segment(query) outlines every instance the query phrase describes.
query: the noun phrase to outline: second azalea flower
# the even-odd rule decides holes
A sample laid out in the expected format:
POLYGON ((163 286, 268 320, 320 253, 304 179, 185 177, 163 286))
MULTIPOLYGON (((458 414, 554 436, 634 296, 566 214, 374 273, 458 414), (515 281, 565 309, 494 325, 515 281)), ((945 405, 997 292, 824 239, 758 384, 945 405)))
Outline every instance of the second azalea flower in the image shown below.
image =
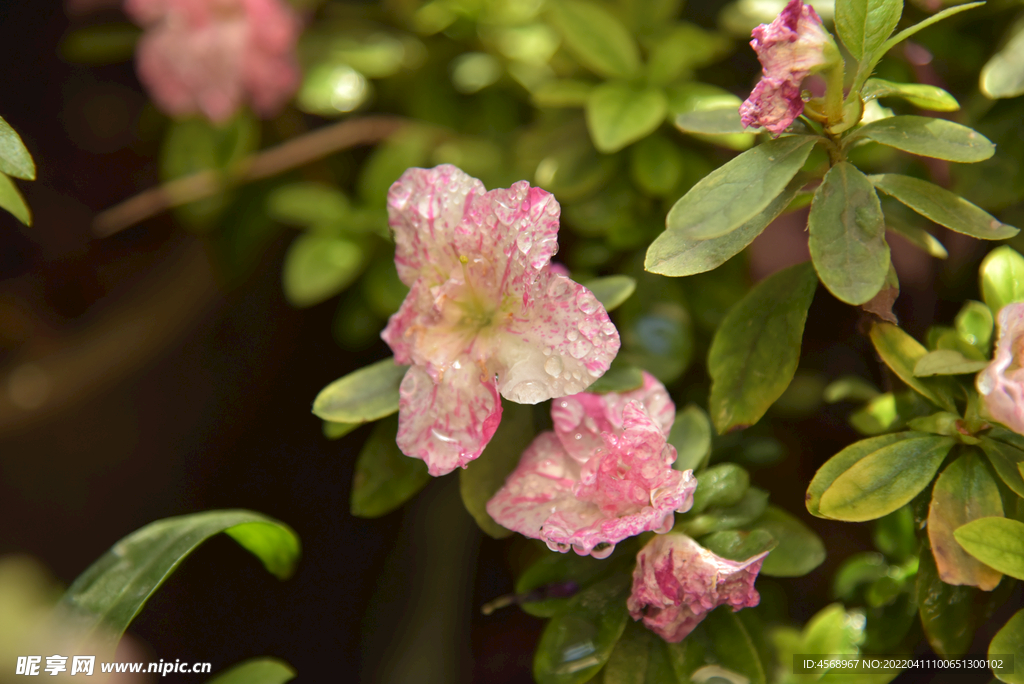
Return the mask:
POLYGON ((997 315, 998 334, 993 361, 977 376, 976 385, 987 414, 992 418, 1017 433, 1024 434, 1024 368, 1024 303, 1012 303, 1003 307, 997 315))
POLYGON ((478 457, 495 432, 502 414, 499 394, 516 403, 532 404, 582 391, 607 370, 620 345, 619 335, 604 308, 589 290, 552 268, 550 260, 556 251, 560 209, 553 195, 522 180, 509 188, 486 191, 482 183, 449 164, 430 169, 409 168, 391 188, 388 197, 389 220, 395 236, 397 275, 411 289, 398 312, 392 316, 382 336, 394 352, 396 362, 411 365, 400 386, 398 445, 405 454, 425 460, 431 475, 444 475, 478 457))
POLYGON ((579 554, 603 558, 609 556, 618 542, 646 531, 668 532, 674 524, 674 512, 686 512, 692 505, 696 481, 691 470, 679 471, 671 467, 678 454, 667 440, 676 409, 661 383, 647 373, 642 387, 631 392, 603 394, 582 393, 554 401, 552 408, 554 431, 540 434, 523 455, 518 466, 487 506, 487 511, 499 524, 527 536, 544 540, 552 550, 565 552, 571 547, 579 554))

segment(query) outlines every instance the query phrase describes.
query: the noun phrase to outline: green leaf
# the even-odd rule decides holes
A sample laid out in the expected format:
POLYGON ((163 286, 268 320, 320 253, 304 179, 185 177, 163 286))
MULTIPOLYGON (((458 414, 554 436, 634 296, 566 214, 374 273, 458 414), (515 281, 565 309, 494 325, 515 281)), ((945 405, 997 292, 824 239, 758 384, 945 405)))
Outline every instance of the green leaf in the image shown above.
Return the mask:
POLYGON ((1002 517, 985 517, 971 521, 953 531, 956 540, 972 556, 994 569, 1017 579, 1024 579, 1024 522, 1002 517))
POLYGON ((717 238, 707 239, 690 238, 679 231, 668 229, 661 233, 648 248, 645 261, 645 269, 651 272, 669 276, 688 276, 713 270, 727 261, 744 249, 774 220, 782 213, 798 193, 803 180, 797 180, 790 184, 762 211, 733 231, 717 238))
POLYGON ((820 511, 820 500, 825 491, 830 488, 839 477, 863 459, 874 456, 883 450, 908 439, 921 437, 921 433, 909 432, 901 432, 878 436, 856 442, 840 451, 819 468, 809 485, 806 495, 806 506, 808 511, 817 517, 827 517, 820 511))
POLYGON ((740 502, 749 488, 750 481, 748 472, 740 466, 733 463, 721 463, 710 467, 701 472, 697 487, 694 493, 692 506, 690 510, 693 514, 701 513, 710 506, 731 506, 740 502))
POLYGON ((917 226, 895 221, 887 216, 887 229, 896 233, 926 253, 936 258, 943 259, 948 258, 948 253, 942 243, 924 229, 917 226))
POLYGON ((738 108, 728 107, 693 111, 677 114, 673 119, 673 123, 680 131, 691 134, 712 135, 724 135, 757 132, 757 128, 745 128, 741 122, 738 108))
POLYGON ((900 19, 902 12, 902 0, 849 0, 845 2, 837 2, 835 9, 835 25, 840 38, 852 55, 859 61, 874 54, 892 33, 900 19))
POLYGON ((865 102, 876 99, 891 97, 898 97, 920 108, 935 111, 955 111, 960 109, 960 105, 953 96, 941 88, 933 85, 896 83, 877 78, 872 78, 867 80, 862 91, 862 96, 865 102))
POLYGON ((648 79, 653 84, 666 85, 694 69, 709 65, 728 54, 732 49, 732 42, 725 36, 688 23, 680 23, 663 33, 650 49, 647 70, 648 79))
POLYGON ((1024 610, 1020 610, 1012 616, 993 638, 988 649, 989 658, 998 658, 1002 656, 1011 655, 1014 662, 1013 672, 997 672, 996 675, 999 680, 1011 684, 1024 684, 1024 610))
POLYGON ((395 413, 398 409, 399 397, 399 386, 408 366, 396 364, 393 358, 388 358, 353 372, 335 381, 320 391, 313 404, 313 413, 322 419, 335 422, 358 423, 373 421, 395 413))
POLYGON ((812 571, 822 563, 826 556, 825 546, 817 534, 798 519, 782 509, 775 506, 769 506, 763 515, 752 524, 749 529, 766 531, 779 543, 769 554, 762 566, 760 573, 765 576, 778 577, 800 577, 812 571))
POLYGON ((34 180, 36 176, 36 169, 31 156, 18 133, 0 116, 0 173, 26 180, 34 180))
POLYGON ((612 367, 587 388, 587 392, 600 394, 612 392, 625 392, 637 389, 643 385, 643 371, 638 368, 617 364, 613 361, 612 367))
POLYGON ((638 46, 629 30, 610 12, 597 4, 580 0, 558 0, 547 5, 552 24, 561 32, 567 47, 582 65, 599 75, 608 78, 629 78, 638 74, 641 65, 638 46))
POLYGON ((329 227, 343 223, 350 213, 350 203, 344 194, 332 186, 314 182, 296 182, 276 188, 269 196, 267 202, 267 210, 271 217, 279 221, 305 227, 329 227))
POLYGON ((703 464, 711 453, 712 443, 712 428, 710 420, 705 411, 695 404, 689 404, 677 413, 668 438, 669 443, 677 449, 677 459, 673 465, 676 470, 696 470, 703 464))
POLYGON ((805 263, 780 271, 758 284, 736 305, 731 309, 715 333, 708 356, 708 369, 712 382, 709 404, 709 413, 719 434, 753 425, 782 394, 794 376, 799 359, 804 323, 817 284, 812 267, 805 263))
POLYGON ((633 294, 636 288, 636 279, 625 275, 614 275, 587 281, 582 284, 589 289, 608 312, 617 308, 633 294))
POLYGON ((936 405, 950 412, 956 412, 955 403, 949 391, 937 384, 917 378, 913 373, 918 361, 928 353, 925 348, 899 328, 888 323, 876 323, 871 328, 870 335, 873 345, 883 360, 903 382, 936 405))
POLYGON ((930 549, 925 545, 921 548, 916 587, 916 598, 923 628, 930 645, 937 654, 948 657, 963 655, 970 647, 980 614, 975 605, 980 592, 975 587, 953 586, 941 581, 930 549))
POLYGON ((974 586, 989 592, 998 585, 1002 575, 968 555, 954 539, 954 530, 975 519, 1004 515, 998 484, 989 472, 981 455, 973 450, 959 458, 943 470, 934 484, 927 522, 927 532, 940 579, 948 584, 974 586))
POLYGON ((281 579, 287 579, 293 572, 300 553, 299 539, 292 530, 282 523, 258 513, 239 509, 212 511, 163 519, 150 524, 120 540, 75 580, 58 603, 57 609, 61 624, 71 627, 83 641, 92 635, 107 641, 107 647, 112 651, 118 640, 148 600, 188 555, 211 536, 223 532, 259 558, 268 571, 281 579))
POLYGON ((677 680, 664 645, 665 642, 645 627, 642 623, 630 621, 627 625, 601 673, 603 684, 671 684, 677 680))
POLYGON ((897 174, 882 174, 869 177, 875 187, 896 199, 921 215, 956 232, 981 239, 1000 240, 1016 235, 1020 230, 1001 222, 990 214, 956 194, 926 181, 897 174))
POLYGON ((535 593, 542 595, 545 587, 573 582, 581 587, 585 587, 621 568, 613 561, 596 559, 590 556, 579 556, 574 553, 550 553, 545 551, 541 557, 528 568, 517 580, 515 586, 515 593, 523 597, 521 605, 524 611, 533 616, 548 618, 562 611, 569 602, 571 598, 534 598, 535 593))
POLYGON ((945 9, 908 28, 901 31, 886 41, 876 53, 875 61, 891 49, 919 31, 960 12, 978 7, 984 4, 984 0, 981 1, 969 3, 945 9))
POLYGON ((31 213, 29 208, 23 197, 13 181, 4 174, 0 174, 0 207, 8 211, 26 226, 31 226, 31 213))
POLYGON ((980 76, 980 87, 983 94, 991 99, 1012 98, 1024 94, 1024 23, 1019 22, 1012 30, 1012 35, 1004 46, 990 58, 982 68, 980 76))
POLYGON ((919 544, 916 535, 916 524, 914 518, 914 513, 911 506, 905 506, 876 521, 872 536, 872 540, 876 547, 889 557, 894 558, 901 563, 908 561, 911 557, 917 557, 919 544))
POLYGON ((876 387, 869 382, 857 376, 844 376, 830 383, 824 390, 823 399, 826 403, 836 403, 842 401, 850 401, 854 402, 869 401, 881 395, 876 387))
POLYGON ((739 228, 762 212, 781 193, 803 165, 817 140, 813 137, 791 136, 768 141, 734 158, 702 179, 673 206, 666 219, 667 230, 694 239, 708 239, 723 236, 739 228))
POLYGON ((824 517, 851 522, 857 522, 876 519, 894 511, 910 501, 930 483, 946 455, 955 443, 954 438, 917 433, 910 437, 881 448, 852 464, 822 492, 819 503, 820 514, 824 517))
POLYGON ((854 141, 866 139, 913 154, 956 162, 972 163, 986 160, 994 154, 995 146, 981 134, 965 126, 942 119, 918 116, 905 115, 890 117, 869 123, 856 130, 844 140, 844 146, 854 141))
POLYGON ((716 532, 736 529, 750 525, 766 511, 768 503, 768 492, 751 486, 744 494, 742 498, 736 503, 728 506, 712 507, 700 514, 694 515, 689 513, 685 514, 678 519, 676 529, 696 538, 716 532))
POLYGON ((530 92, 534 103, 539 108, 581 107, 585 106, 594 86, 592 82, 569 79, 553 79, 545 82, 530 92))
POLYGON ((588 98, 585 111, 587 125, 596 149, 605 153, 615 152, 653 132, 665 118, 667 103, 664 95, 660 90, 652 88, 638 89, 626 83, 612 81, 596 87, 588 98))
POLYGON ((716 532, 702 537, 698 540, 700 544, 722 558, 739 562, 745 561, 764 552, 770 551, 776 547, 778 543, 771 533, 763 529, 752 529, 750 530, 730 530, 716 532))
POLYGON ((955 328, 962 339, 984 353, 988 351, 991 343, 994 324, 992 313, 982 302, 967 300, 955 318, 955 328))
POLYGON ((716 654, 722 666, 739 673, 748 678, 751 684, 766 684, 770 664, 761 656, 765 648, 757 642, 763 638, 763 633, 751 629, 751 625, 742 619, 743 613, 735 613, 727 606, 720 606, 706 616, 704 623, 716 654))
POLYGON ((675 143, 664 136, 655 133, 642 140, 630 148, 630 174, 635 183, 648 194, 660 197, 668 196, 674 192, 684 174, 686 162, 675 143))
POLYGON ((130 61, 142 32, 139 27, 127 22, 103 22, 72 30, 60 41, 59 50, 62 58, 68 62, 98 66, 130 61))
POLYGON ((360 453, 356 463, 351 492, 351 512, 353 516, 367 518, 380 517, 396 509, 422 489, 430 479, 425 461, 404 455, 396 445, 397 417, 388 417, 377 424, 360 453))
POLYGON ((916 377, 925 377, 939 375, 951 375, 972 374, 976 373, 988 365, 988 361, 977 361, 966 358, 960 351, 942 349, 929 352, 916 361, 913 372, 916 377))
POLYGON ((981 437, 980 445, 996 472, 1006 485, 1019 496, 1024 498, 1024 479, 1020 470, 1021 465, 1024 464, 1024 451, 1003 441, 999 441, 998 435, 1005 432, 998 428, 992 430, 989 435, 981 437))
POLYGON ((819 655, 856 655, 863 640, 864 619, 855 619, 855 614, 848 613, 841 604, 835 603, 822 609, 809 620, 803 631, 803 642, 801 647, 805 653, 819 655))
POLYGON ((327 439, 333 440, 338 439, 350 433, 362 425, 362 423, 349 423, 329 421, 323 421, 322 432, 327 439))
POLYGON ((297 674, 293 668, 284 661, 270 657, 261 657, 247 660, 219 673, 211 679, 207 680, 207 684, 283 684, 293 679, 297 674))
POLYGON ((839 299, 847 303, 857 305, 865 303, 877 294, 885 282, 890 263, 889 248, 885 240, 885 227, 879 200, 869 180, 854 166, 846 162, 840 162, 830 169, 815 192, 808 220, 810 253, 816 270, 823 284, 839 299))
POLYGON ((347 288, 360 273, 364 264, 364 253, 358 244, 347 239, 311 234, 297 236, 290 246, 284 260, 282 275, 282 283, 285 296, 292 305, 299 308, 309 307, 325 301, 347 288))
POLYGON ((626 598, 629 594, 631 579, 627 573, 618 573, 585 589, 574 596, 563 611, 553 617, 542 634, 534 656, 533 673, 538 684, 581 684, 592 678, 606 662, 629 621, 629 615, 626 609, 626 598))
POLYGON ((1006 304, 1024 301, 1024 257, 1009 246, 1004 245, 991 251, 982 262, 979 271, 983 299, 990 309, 994 319, 1006 304))
POLYGON ((499 427, 479 458, 460 471, 459 475, 460 491, 464 505, 483 531, 492 537, 500 539, 513 533, 496 523, 487 512, 486 504, 504 484, 507 477, 518 465, 520 457, 529 445, 535 435, 531 406, 505 401, 499 427))

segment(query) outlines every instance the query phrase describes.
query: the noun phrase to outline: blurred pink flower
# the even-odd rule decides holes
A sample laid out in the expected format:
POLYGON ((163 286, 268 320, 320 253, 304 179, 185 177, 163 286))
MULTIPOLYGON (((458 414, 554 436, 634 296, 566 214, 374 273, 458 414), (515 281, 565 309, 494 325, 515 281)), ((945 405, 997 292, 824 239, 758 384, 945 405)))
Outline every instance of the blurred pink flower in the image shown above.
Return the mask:
POLYGON ((652 375, 645 374, 642 388, 626 393, 578 394, 553 401, 552 416, 555 430, 538 436, 523 455, 518 466, 487 505, 488 513, 501 525, 529 537, 544 540, 552 550, 566 552, 570 546, 579 554, 607 558, 619 541, 646 531, 667 532, 674 525, 674 511, 684 512, 692 506, 696 483, 691 470, 683 472, 672 469, 677 453, 666 441, 676 410, 664 387, 652 375))
POLYGON ((759 604, 759 595, 753 585, 767 552, 752 557, 740 562, 721 558, 684 534, 672 533, 652 539, 640 552, 634 570, 632 591, 627 603, 631 615, 668 642, 681 642, 712 610, 721 605, 730 605, 734 611, 759 604))
POLYGON ((753 29, 751 45, 756 52, 763 69, 762 77, 747 100, 740 107, 741 120, 745 127, 756 126, 763 127, 776 135, 784 131, 802 113, 804 105, 801 95, 801 83, 811 72, 831 62, 827 47, 836 50, 833 42, 814 9, 800 0, 790 0, 778 17, 769 25, 763 24, 753 29))
POLYGON ((430 169, 408 169, 387 194, 390 223, 395 235, 397 274, 411 289, 398 312, 392 316, 382 336, 394 352, 397 363, 412 364, 400 387, 398 445, 405 454, 425 460, 432 475, 444 475, 478 457, 499 425, 501 412, 500 394, 513 402, 530 404, 582 391, 606 371, 620 346, 619 335, 603 307, 589 290, 556 271, 549 263, 557 248, 560 207, 552 195, 521 180, 508 189, 486 191, 482 183, 449 164, 430 169))
POLYGON ((1020 434, 1024 434, 1024 368, 1024 303, 1012 303, 1003 307, 997 315, 998 332, 993 361, 976 377, 976 386, 982 397, 982 402, 989 417, 1020 434))
POLYGON ((232 116, 246 100, 259 115, 273 115, 291 96, 299 85, 299 73, 293 53, 301 25, 297 16, 284 0, 125 0, 125 12, 137 23, 147 29, 137 45, 136 64, 139 76, 160 108, 174 117, 201 113, 214 122, 223 122, 232 116))

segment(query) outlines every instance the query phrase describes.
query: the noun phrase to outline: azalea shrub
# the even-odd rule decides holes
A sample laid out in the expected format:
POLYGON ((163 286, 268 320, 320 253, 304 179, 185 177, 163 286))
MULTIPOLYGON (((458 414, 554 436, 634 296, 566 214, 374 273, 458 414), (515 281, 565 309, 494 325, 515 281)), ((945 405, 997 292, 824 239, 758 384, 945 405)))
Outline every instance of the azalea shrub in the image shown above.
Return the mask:
MULTIPOLYGON (((370 360, 309 398, 326 438, 363 442, 351 480, 351 510, 321 513, 371 518, 398 511, 433 478, 458 478, 463 505, 485 535, 516 545, 508 592, 485 606, 543 617, 531 674, 541 684, 834 681, 837 656, 1016 657, 989 674, 1004 682, 1024 682, 1024 611, 1016 610, 1024 568, 1024 266, 1017 227, 1023 214, 1024 29, 1009 5, 877 0, 708 4, 692 9, 675 0, 430 0, 374 4, 311 0, 126 0, 119 9, 68 3, 82 25, 63 39, 66 58, 93 63, 132 56, 162 131, 161 192, 99 214, 93 229, 105 237, 170 208, 182 227, 208 239, 228 280, 240 288, 276 234, 295 232, 280 267, 283 293, 294 307, 334 306, 337 353, 370 360), (785 606, 806 600, 796 579, 813 574, 831 587, 832 603, 810 606, 800 620, 785 606), (900 307, 903 278, 945 304, 924 312, 900 307), (834 434, 833 449, 802 448, 794 428, 815 422, 834 434), (843 522, 869 543, 853 554, 834 549, 828 532, 843 522), (919 276, 946 258, 970 275, 951 286, 919 276), (854 322, 836 334, 817 313, 825 306, 854 322), (814 353, 837 363, 809 360, 804 332, 827 342, 814 353)), ((112 648, 168 574, 203 540, 223 531, 284 580, 299 561, 299 539, 286 524, 243 509, 159 520, 123 539, 69 588, 52 615, 77 641, 112 648)), ((32 180, 36 164, 15 131, 0 118, 0 205, 28 225, 31 212, 11 178, 32 180)), ((265 681, 284 681, 294 673, 279 661, 254 661, 265 681)), ((901 676, 895 668, 846 676, 881 684, 901 676)))

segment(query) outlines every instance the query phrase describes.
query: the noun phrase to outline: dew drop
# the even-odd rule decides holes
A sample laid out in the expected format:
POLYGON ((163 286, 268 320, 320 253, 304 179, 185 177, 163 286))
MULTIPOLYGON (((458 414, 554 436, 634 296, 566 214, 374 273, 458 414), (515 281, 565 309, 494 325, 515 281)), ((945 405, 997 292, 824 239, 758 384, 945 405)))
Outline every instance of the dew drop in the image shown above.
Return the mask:
POLYGON ((578 381, 582 379, 582 374, 578 371, 572 372, 572 376, 574 380, 578 381))
POLYGON ((615 549, 615 545, 607 542, 603 542, 596 545, 590 555, 596 559, 604 559, 610 556, 615 549))
POLYGON ((602 326, 601 331, 604 334, 610 336, 616 334, 617 330, 614 324, 609 321, 602 326))
POLYGON ((571 344, 569 350, 570 354, 576 359, 581 359, 591 350, 592 346, 586 339, 580 338, 571 344))
POLYGON ((575 329, 571 329, 567 332, 566 337, 569 342, 573 342, 577 340, 579 336, 579 332, 575 329))
POLYGON ((582 440, 582 433, 575 433, 574 435, 574 439, 577 440, 582 440))
POLYGON ((560 356, 552 356, 546 360, 544 364, 544 369, 546 373, 556 378, 562 370, 563 366, 562 360, 560 356))
POLYGON ((536 404, 550 396, 545 389, 544 385, 536 381, 523 381, 511 388, 508 397, 514 402, 527 404, 536 404))
POLYGON ((599 304, 594 296, 589 291, 581 290, 577 295, 577 305, 581 311, 586 315, 590 315, 596 312, 599 306, 599 304))
POLYGON ((533 245, 533 235, 528 231, 524 231, 519 234, 516 243, 519 250, 524 254, 529 252, 533 245))

